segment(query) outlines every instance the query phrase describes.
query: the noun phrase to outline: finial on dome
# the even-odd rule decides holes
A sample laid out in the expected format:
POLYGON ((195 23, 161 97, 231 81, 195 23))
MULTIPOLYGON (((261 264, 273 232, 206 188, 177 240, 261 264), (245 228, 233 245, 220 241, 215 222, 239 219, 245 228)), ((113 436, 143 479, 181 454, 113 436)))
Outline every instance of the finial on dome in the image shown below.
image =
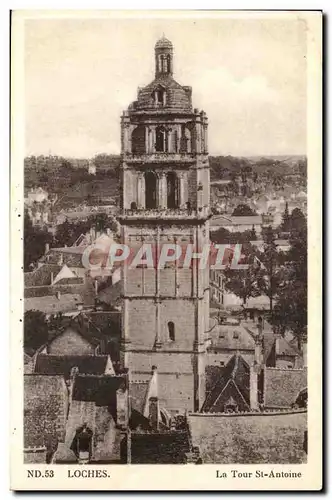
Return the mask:
POLYGON ((155 49, 173 49, 173 46, 171 41, 166 38, 164 32, 162 36, 155 44, 155 49))

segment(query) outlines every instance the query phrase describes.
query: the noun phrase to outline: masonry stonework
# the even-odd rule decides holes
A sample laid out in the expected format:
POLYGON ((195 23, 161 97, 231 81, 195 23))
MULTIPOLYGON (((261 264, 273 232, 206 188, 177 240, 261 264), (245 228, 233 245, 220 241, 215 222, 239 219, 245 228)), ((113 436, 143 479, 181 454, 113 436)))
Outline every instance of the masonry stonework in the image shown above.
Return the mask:
MULTIPOLYGON (((204 245, 209 244, 209 168, 207 142, 207 117, 204 111, 193 108, 191 87, 182 86, 173 79, 173 45, 164 36, 155 45, 155 80, 143 88, 139 88, 137 98, 122 115, 121 126, 122 159, 121 170, 121 207, 122 241, 130 247, 134 254, 143 244, 151 244, 157 260, 164 244, 172 243, 180 244, 183 248, 190 244, 194 252, 199 253, 204 245)), ((122 268, 123 298, 122 343, 121 351, 122 361, 134 380, 146 380, 150 377, 152 365, 158 366, 160 400, 163 406, 173 412, 188 410, 199 411, 205 398, 205 363, 206 343, 205 334, 208 329, 209 291, 209 269, 199 269, 195 262, 188 268, 184 268, 177 262, 168 262, 162 270, 156 265, 152 268, 143 264, 135 269, 126 264, 122 268)))

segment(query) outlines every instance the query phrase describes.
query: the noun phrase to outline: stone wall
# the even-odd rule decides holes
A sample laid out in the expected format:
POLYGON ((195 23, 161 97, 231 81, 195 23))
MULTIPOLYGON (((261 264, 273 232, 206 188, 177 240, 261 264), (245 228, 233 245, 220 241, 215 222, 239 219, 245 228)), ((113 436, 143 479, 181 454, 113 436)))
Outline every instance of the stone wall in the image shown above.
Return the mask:
POLYGON ((193 445, 200 447, 203 463, 234 464, 240 463, 245 464, 254 463, 289 464, 304 463, 308 460, 304 448, 304 434, 307 429, 307 414, 304 410, 296 412, 270 413, 216 414, 189 414, 189 423, 193 445))

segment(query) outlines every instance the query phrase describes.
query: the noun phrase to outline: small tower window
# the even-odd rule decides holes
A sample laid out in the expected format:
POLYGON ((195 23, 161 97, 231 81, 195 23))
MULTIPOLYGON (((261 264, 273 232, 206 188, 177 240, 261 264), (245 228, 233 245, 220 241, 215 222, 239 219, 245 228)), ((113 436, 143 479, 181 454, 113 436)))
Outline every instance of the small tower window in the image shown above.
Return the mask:
POLYGON ((171 57, 169 53, 167 56, 167 73, 171 73, 171 57))
POLYGON ((158 88, 158 89, 154 91, 154 100, 156 105, 159 106, 165 106, 166 104, 166 92, 164 88, 158 88))
POLYGON ((176 172, 169 172, 166 177, 167 181, 167 207, 171 209, 174 209, 178 207, 178 179, 175 173, 176 172))
POLYGON ((173 322, 171 321, 169 322, 168 323, 168 332, 169 340, 171 341, 175 341, 175 326, 173 322))
POLYGON ((156 176, 154 172, 149 171, 144 174, 145 180, 145 206, 148 210, 149 209, 157 208, 157 180, 156 176))
POLYGON ((156 132, 156 152, 167 152, 167 142, 166 131, 164 127, 157 127, 156 132))

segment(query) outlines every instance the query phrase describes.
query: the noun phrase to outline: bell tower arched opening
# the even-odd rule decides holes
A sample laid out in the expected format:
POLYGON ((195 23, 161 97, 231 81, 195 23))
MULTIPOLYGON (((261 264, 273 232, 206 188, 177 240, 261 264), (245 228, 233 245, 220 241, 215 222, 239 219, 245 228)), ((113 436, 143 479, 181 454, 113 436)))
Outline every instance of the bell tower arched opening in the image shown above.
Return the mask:
POLYGON ((145 152, 145 135, 146 131, 144 126, 139 125, 139 126, 134 129, 132 133, 131 141, 132 147, 132 153, 135 154, 144 154, 145 152))
POLYGON ((166 130, 164 127, 160 126, 156 128, 156 152, 167 152, 167 139, 166 130))
POLYGON ((144 174, 145 182, 145 206, 148 210, 149 209, 157 208, 157 178, 154 172, 149 171, 144 174))
POLYGON ((166 177, 167 181, 167 208, 173 209, 178 208, 179 204, 179 191, 178 180, 177 176, 175 172, 169 172, 166 177))

